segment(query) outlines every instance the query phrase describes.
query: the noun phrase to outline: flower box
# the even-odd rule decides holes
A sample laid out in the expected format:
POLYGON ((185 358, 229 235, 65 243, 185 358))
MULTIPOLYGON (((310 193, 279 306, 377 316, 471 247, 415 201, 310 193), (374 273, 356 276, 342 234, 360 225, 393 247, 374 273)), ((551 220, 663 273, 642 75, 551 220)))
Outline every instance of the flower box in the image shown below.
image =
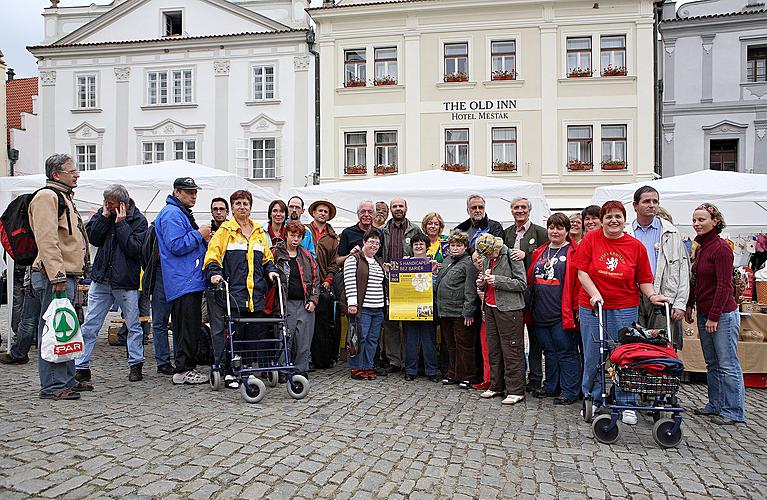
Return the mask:
POLYGON ((609 170, 613 171, 618 170, 625 170, 627 167, 625 161, 621 160, 609 160, 607 161, 602 161, 601 166, 602 170, 609 170))
POLYGON ((515 70, 508 71, 502 70, 493 71, 491 75, 491 80, 495 81, 508 80, 515 80, 517 75, 515 70))
POLYGON ((347 88, 363 87, 366 86, 366 81, 364 80, 352 77, 353 78, 351 78, 344 82, 344 87, 347 88))
POLYGON ((589 68, 572 68, 568 74, 568 78, 576 78, 591 77, 594 71, 589 68))
POLYGON ((452 164, 446 163, 445 163, 441 165, 441 168, 446 171, 459 172, 467 172, 468 170, 468 166, 463 164, 457 163, 452 164))
POLYGON ((492 166, 492 171, 510 171, 512 172, 517 170, 516 165, 512 162, 495 162, 492 166))
POLYGON ((374 175, 394 174, 398 173, 397 172, 397 166, 393 165, 378 165, 374 167, 374 175))
POLYGON ((591 162, 587 162, 576 160, 569 160, 567 166, 568 170, 573 171, 589 171, 593 170, 593 165, 591 162))
POLYGON ((627 76, 627 70, 625 66, 615 66, 609 65, 603 70, 602 75, 607 77, 612 76, 627 76))
POLYGON ((448 74, 444 75, 444 82, 448 83, 457 82, 468 82, 468 75, 463 72, 458 72, 456 73, 448 74))
POLYGON ((346 166, 344 169, 344 175, 365 175, 367 172, 367 167, 364 165, 355 165, 353 166, 346 166))
POLYGON ((383 77, 374 79, 374 86, 392 86, 397 84, 397 83, 396 79, 390 76, 385 76, 383 77))

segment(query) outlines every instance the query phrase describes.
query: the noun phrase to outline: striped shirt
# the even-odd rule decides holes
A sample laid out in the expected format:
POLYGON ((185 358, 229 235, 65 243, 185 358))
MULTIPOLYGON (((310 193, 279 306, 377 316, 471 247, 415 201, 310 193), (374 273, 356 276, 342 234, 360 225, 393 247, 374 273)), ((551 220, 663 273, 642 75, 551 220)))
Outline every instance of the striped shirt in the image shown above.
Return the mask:
MULTIPOLYGON (((383 285, 384 275, 383 270, 374 258, 365 257, 368 263, 369 269, 368 282, 364 300, 362 307, 371 308, 381 308, 385 306, 383 285)), ((347 299, 348 306, 357 306, 358 304, 356 277, 357 259, 351 257, 346 259, 344 266, 344 281, 347 299)))

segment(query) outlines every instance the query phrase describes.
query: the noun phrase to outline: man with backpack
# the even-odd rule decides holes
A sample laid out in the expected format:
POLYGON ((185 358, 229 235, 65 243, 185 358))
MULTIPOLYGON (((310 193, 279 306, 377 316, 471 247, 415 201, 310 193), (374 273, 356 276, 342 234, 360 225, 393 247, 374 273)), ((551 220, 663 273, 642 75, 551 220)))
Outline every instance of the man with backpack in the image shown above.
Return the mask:
MULTIPOLYGON (((84 275, 88 258, 88 240, 84 225, 72 200, 73 191, 77 186, 79 172, 72 158, 65 154, 54 154, 45 161, 45 171, 47 179, 45 188, 37 191, 28 206, 28 220, 38 251, 32 267, 31 283, 41 300, 41 313, 45 313, 52 300, 54 292, 65 292, 70 301, 74 301, 76 281, 84 275)), ((79 391, 92 390, 92 385, 75 380, 75 360, 58 363, 48 362, 41 357, 37 360, 41 386, 40 399, 71 400, 80 398, 79 391)), ((45 320, 40 319, 38 331, 38 352, 42 352, 40 348, 45 320)))
POLYGON ((170 361, 170 346, 168 334, 168 325, 171 313, 172 304, 166 299, 155 226, 154 222, 149 226, 141 254, 141 265, 144 271, 142 279, 142 289, 151 293, 151 328, 153 340, 157 373, 167 375, 175 375, 175 368, 170 361))

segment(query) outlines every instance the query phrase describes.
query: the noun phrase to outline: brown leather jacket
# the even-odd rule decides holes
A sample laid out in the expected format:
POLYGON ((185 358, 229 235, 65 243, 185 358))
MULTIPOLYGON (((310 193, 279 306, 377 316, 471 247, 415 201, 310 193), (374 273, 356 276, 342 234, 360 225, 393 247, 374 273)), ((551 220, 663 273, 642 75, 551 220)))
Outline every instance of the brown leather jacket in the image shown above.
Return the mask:
POLYGON ((317 265, 319 270, 319 274, 320 282, 324 282, 332 283, 334 276, 341 269, 335 262, 340 239, 336 232, 330 224, 326 224, 326 231, 318 241, 317 235, 317 229, 314 222, 307 225, 310 231, 315 248, 317 265))

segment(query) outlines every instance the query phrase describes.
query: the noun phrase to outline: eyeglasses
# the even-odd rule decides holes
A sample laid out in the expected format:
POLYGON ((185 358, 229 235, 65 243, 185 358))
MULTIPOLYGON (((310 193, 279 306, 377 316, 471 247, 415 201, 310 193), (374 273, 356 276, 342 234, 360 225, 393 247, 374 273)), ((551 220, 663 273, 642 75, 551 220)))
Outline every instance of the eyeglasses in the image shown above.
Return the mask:
POLYGON ((75 169, 73 170, 60 170, 61 173, 64 173, 72 175, 79 174, 79 170, 75 169))
POLYGON ((469 208, 472 210, 482 210, 486 207, 483 205, 474 205, 469 208))
POLYGON ((369 240, 364 243, 367 244, 371 246, 380 246, 380 241, 374 240, 369 240))
POLYGON ((224 208, 212 208, 211 210, 214 212, 220 212, 218 211, 225 212, 229 210, 225 208, 224 208))

